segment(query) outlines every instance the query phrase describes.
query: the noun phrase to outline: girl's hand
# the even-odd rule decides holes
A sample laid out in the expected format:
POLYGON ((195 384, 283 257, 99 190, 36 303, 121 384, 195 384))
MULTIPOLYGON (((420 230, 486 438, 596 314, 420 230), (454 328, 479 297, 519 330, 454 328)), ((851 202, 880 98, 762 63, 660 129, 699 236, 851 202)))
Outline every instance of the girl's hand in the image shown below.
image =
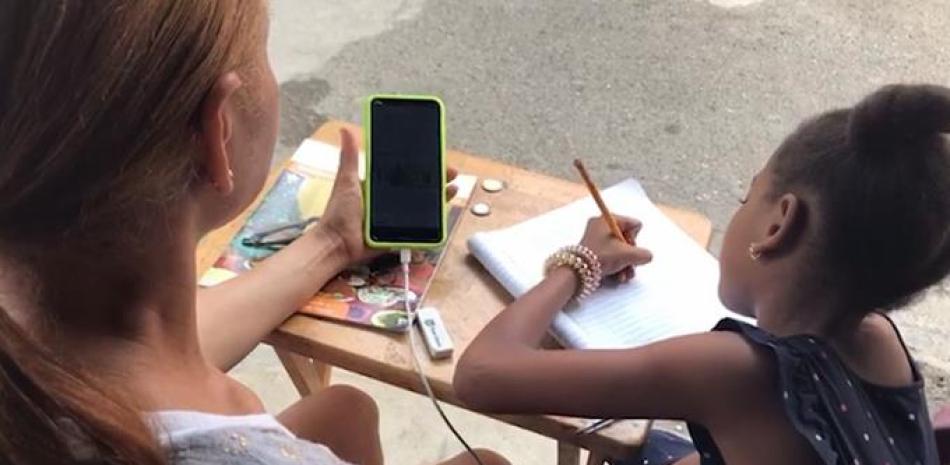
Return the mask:
MULTIPOLYGON (((600 259, 603 272, 605 276, 623 273, 631 278, 633 277, 633 267, 649 263, 652 259, 652 255, 648 250, 631 245, 613 236, 607 223, 600 217, 594 217, 589 220, 586 231, 580 243, 592 250, 600 259)), ((629 242, 633 243, 641 227, 641 223, 635 219, 619 216, 615 216, 617 223, 629 242)))
MULTIPOLYGON (((323 236, 334 243, 343 255, 346 262, 352 264, 378 255, 385 251, 368 248, 364 242, 363 231, 363 203, 362 188, 358 173, 359 153, 355 137, 348 129, 341 129, 341 150, 339 168, 327 207, 315 230, 318 236, 323 236)), ((447 179, 450 183, 457 175, 457 171, 449 167, 447 171, 447 179)), ((447 199, 453 198, 457 191, 456 186, 448 186, 447 191, 447 199)))

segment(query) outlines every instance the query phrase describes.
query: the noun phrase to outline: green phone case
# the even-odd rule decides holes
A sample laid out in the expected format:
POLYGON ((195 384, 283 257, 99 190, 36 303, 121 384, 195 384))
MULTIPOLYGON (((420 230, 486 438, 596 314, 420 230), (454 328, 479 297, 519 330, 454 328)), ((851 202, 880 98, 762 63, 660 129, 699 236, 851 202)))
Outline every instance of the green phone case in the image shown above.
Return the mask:
POLYGON ((363 135, 366 158, 365 169, 366 176, 363 185, 364 209, 364 240, 372 248, 386 249, 391 248, 426 249, 432 249, 441 247, 445 244, 447 236, 447 205, 445 193, 446 177, 445 139, 444 103, 436 96, 416 95, 374 94, 367 97, 363 103, 362 116, 364 128, 363 135), (441 174, 443 188, 441 192, 443 208, 441 214, 441 235, 438 243, 382 242, 374 241, 370 235, 371 213, 371 188, 372 150, 371 139, 372 127, 371 106, 373 101, 379 98, 388 99, 433 101, 438 104, 439 110, 441 174))

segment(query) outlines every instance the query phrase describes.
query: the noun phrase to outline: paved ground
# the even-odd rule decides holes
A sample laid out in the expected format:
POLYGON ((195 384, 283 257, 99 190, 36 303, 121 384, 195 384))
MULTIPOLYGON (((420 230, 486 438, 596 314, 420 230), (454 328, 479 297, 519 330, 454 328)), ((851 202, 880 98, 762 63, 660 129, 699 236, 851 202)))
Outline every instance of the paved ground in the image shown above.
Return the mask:
MULTIPOLYGON (((657 201, 692 207, 712 217, 718 232, 724 228, 748 181, 780 141, 803 118, 822 110, 850 104, 879 85, 897 81, 925 81, 949 84, 950 3, 940 0, 536 0, 333 0, 273 0, 272 51, 283 92, 282 153, 286 153, 326 117, 358 120, 357 98, 379 90, 441 94, 448 106, 449 145, 555 175, 570 176, 569 160, 581 155, 602 184, 636 175, 657 201)), ((385 424, 390 463, 414 463, 439 457, 456 447, 443 436, 434 416, 416 398, 370 384, 394 419, 385 424), (431 438, 417 446, 409 446, 412 437, 420 434, 431 438)), ((927 361, 934 387, 934 395, 947 395, 945 368, 950 364, 950 311, 950 290, 946 287, 897 317, 916 353, 927 361)), ((277 377, 273 360, 258 354, 238 375, 260 387, 277 377)), ((518 463, 551 463, 554 447, 536 439, 529 445, 508 448, 518 463)), ((466 416, 480 444, 501 448, 514 440, 500 440, 508 431, 466 416)), ((274 406, 289 399, 286 383, 278 394, 270 387, 274 406)))

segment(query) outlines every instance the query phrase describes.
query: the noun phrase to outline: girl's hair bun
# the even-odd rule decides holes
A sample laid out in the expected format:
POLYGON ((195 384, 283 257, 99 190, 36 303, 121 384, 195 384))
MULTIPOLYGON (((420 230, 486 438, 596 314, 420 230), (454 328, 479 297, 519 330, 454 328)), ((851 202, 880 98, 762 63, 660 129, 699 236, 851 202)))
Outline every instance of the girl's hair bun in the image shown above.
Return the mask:
POLYGON ((876 160, 885 160, 933 141, 935 137, 944 132, 950 132, 950 90, 941 86, 927 85, 907 85, 899 84, 886 86, 868 96, 855 106, 851 112, 848 129, 848 141, 858 156, 876 160))

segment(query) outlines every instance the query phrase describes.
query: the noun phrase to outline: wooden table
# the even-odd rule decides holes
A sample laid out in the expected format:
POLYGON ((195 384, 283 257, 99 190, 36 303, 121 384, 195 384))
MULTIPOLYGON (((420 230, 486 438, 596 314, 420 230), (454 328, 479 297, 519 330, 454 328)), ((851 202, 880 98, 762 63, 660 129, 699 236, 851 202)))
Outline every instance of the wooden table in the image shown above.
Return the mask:
MULTIPOLYGON (((585 188, 580 184, 550 177, 486 159, 450 150, 447 160, 461 173, 502 180, 507 184, 501 193, 488 193, 476 186, 471 200, 490 203, 493 213, 486 217, 477 217, 466 211, 457 226, 441 265, 425 299, 425 304, 439 308, 456 346, 456 359, 477 334, 512 299, 467 251, 466 238, 476 231, 495 229, 513 224, 587 195, 585 188)), ((329 383, 331 366, 337 366, 418 393, 423 393, 423 388, 413 368, 405 337, 380 333, 297 315, 290 318, 265 340, 273 346, 299 392, 304 395, 317 391, 329 383)), ((558 463, 576 465, 579 460, 579 447, 592 451, 588 464, 601 462, 607 458, 629 457, 641 447, 650 423, 644 420, 623 421, 594 434, 579 436, 574 432, 587 421, 580 419, 550 416, 494 416, 500 420, 558 440, 558 463)), ((423 360, 424 369, 438 398, 446 402, 463 407, 454 395, 452 385, 455 363, 454 359, 439 362, 423 360)), ((246 218, 247 213, 207 237, 199 248, 199 271, 211 265, 246 218)), ((707 246, 711 233, 711 221, 697 213, 661 206, 662 210, 700 244, 707 246)), ((347 127, 360 134, 359 127, 331 121, 319 128, 312 138, 339 146, 339 128, 347 127)))

